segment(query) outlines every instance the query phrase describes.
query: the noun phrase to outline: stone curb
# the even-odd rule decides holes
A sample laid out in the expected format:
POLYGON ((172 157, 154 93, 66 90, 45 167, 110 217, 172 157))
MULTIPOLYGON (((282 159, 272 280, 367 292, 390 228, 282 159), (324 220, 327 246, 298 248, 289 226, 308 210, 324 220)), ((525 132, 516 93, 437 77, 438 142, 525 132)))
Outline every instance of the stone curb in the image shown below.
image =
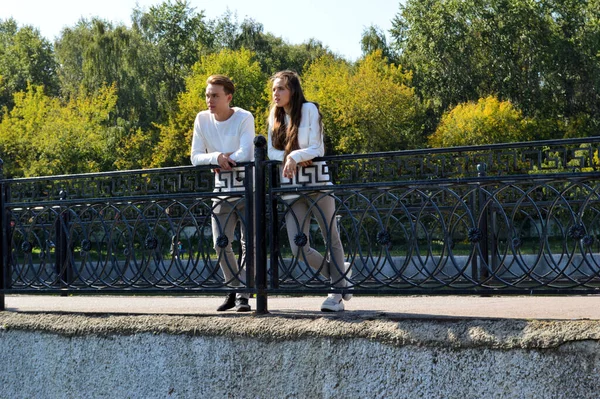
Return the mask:
POLYGON ((319 338, 339 340, 354 339, 364 339, 398 347, 403 346, 467 348, 485 348, 498 350, 517 349, 554 349, 566 344, 582 341, 600 341, 600 320, 558 320, 462 319, 409 319, 393 320, 383 315, 379 318, 363 319, 355 317, 285 317, 277 315, 258 316, 254 315, 210 316, 138 315, 35 313, 0 312, 0 331, 7 332, 13 330, 43 332, 67 336, 84 336, 88 335, 105 336, 147 334, 160 334, 257 339, 267 341, 303 340, 309 338, 319 338))

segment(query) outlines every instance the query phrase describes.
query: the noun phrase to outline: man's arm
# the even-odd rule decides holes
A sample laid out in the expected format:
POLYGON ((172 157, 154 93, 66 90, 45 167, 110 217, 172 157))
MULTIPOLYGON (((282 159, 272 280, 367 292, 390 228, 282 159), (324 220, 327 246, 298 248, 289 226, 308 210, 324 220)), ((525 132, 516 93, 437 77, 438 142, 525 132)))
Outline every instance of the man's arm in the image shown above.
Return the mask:
POLYGON ((207 148, 200 121, 200 115, 198 115, 195 120, 194 127, 191 150, 191 154, 190 158, 193 165, 215 165, 219 164, 219 157, 220 153, 218 152, 207 153, 207 148))
POLYGON ((254 158, 254 144, 255 132, 254 119, 252 115, 248 114, 243 120, 239 128, 241 133, 240 136, 240 147, 234 152, 229 155, 230 159, 235 162, 243 162, 252 161, 254 158))

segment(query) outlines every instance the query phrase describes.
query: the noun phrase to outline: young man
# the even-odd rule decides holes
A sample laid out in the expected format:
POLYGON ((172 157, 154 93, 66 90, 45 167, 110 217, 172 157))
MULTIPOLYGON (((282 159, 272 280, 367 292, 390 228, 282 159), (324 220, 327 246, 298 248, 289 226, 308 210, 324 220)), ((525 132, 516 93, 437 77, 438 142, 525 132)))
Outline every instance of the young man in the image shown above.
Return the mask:
MULTIPOLYGON (((228 77, 221 75, 213 75, 208 78, 205 97, 208 110, 200 112, 195 119, 191 153, 191 161, 193 165, 219 165, 215 170, 215 191, 224 192, 235 190, 243 190, 243 168, 235 168, 238 162, 253 161, 254 147, 253 141, 255 134, 254 119, 251 113, 238 107, 230 107, 235 88, 233 83, 228 77)), ((212 232, 214 245, 225 280, 225 284, 235 288, 245 285, 245 274, 238 264, 231 245, 237 223, 244 214, 245 202, 243 198, 221 196, 213 200, 212 232)), ((224 311, 235 307, 239 313, 252 310, 248 302, 249 294, 233 292, 227 295, 225 301, 216 311, 224 311)), ((240 243, 242 248, 242 268, 245 263, 246 245, 246 232, 242 223, 240 243)))

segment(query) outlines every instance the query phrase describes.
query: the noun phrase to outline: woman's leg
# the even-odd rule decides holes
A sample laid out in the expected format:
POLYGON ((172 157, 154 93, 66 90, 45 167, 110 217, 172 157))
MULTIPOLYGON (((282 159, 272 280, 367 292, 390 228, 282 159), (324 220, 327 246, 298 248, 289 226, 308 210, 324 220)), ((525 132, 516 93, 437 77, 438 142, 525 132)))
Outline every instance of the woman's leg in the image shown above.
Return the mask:
POLYGON ((340 288, 344 288, 348 285, 346 279, 348 278, 345 263, 345 256, 339 233, 336 217, 334 198, 324 193, 317 193, 310 195, 313 202, 311 210, 315 216, 319 225, 323 238, 329 249, 329 270, 332 286, 340 288))
POLYGON ((311 219, 311 215, 309 211, 309 206, 306 198, 301 197, 292 202, 288 202, 289 208, 285 216, 288 237, 292 253, 299 261, 303 261, 316 271, 319 271, 325 278, 329 279, 329 272, 323 256, 317 251, 310 246, 309 233, 311 219), (305 241, 305 245, 300 246, 302 239, 300 232, 304 233, 305 241))

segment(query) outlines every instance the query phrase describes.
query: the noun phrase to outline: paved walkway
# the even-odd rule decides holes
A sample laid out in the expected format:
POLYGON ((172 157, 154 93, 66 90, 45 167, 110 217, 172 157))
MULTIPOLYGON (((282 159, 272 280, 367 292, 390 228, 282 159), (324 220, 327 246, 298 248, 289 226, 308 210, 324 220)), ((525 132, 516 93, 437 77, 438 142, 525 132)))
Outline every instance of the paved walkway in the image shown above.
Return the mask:
MULTIPOLYGON (((391 318, 498 318, 509 319, 600 320, 600 296, 589 296, 548 297, 534 296, 487 297, 471 296, 431 296, 391 297, 356 296, 351 301, 347 302, 344 317, 365 318, 385 316, 391 318)), ((234 314, 234 311, 222 312, 215 312, 216 307, 224 300, 222 296, 84 296, 6 295, 6 310, 14 312, 71 313, 148 314, 209 316, 234 314)), ((309 317, 328 315, 319 311, 323 297, 275 297, 269 297, 268 305, 270 313, 274 315, 302 316, 309 317)), ((249 304, 255 309, 255 300, 251 299, 249 304)))

